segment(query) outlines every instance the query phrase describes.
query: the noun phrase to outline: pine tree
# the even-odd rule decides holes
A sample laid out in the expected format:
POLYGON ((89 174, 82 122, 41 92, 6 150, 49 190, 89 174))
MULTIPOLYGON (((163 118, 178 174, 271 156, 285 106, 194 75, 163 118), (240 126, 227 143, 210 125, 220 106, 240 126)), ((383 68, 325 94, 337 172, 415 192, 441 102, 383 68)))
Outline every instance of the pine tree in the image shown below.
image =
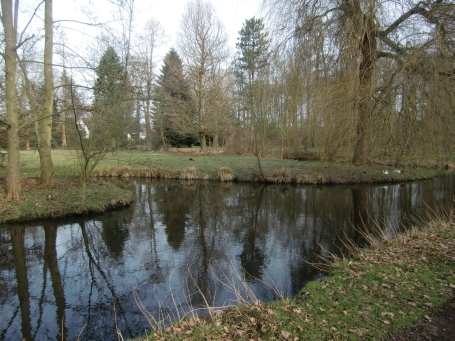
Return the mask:
POLYGON ((264 25, 261 19, 253 18, 246 20, 239 32, 238 43, 236 44, 238 55, 235 66, 235 72, 238 98, 240 105, 239 111, 241 114, 239 117, 243 126, 248 134, 248 145, 252 147, 254 153, 258 158, 263 152, 263 146, 265 139, 264 111, 260 109, 260 102, 263 101, 263 91, 269 63, 269 41, 267 38, 268 34, 264 29, 264 25))
POLYGON ((126 72, 120 62, 119 56, 112 47, 108 47, 102 56, 98 65, 95 71, 97 78, 94 87, 94 114, 91 120, 90 129, 91 133, 97 134, 101 134, 111 139, 113 145, 118 147, 120 143, 126 141, 126 135, 129 131, 132 120, 133 103, 131 99, 131 87, 126 72))
POLYGON ((268 33, 264 31, 264 25, 261 19, 257 19, 254 17, 246 20, 239 32, 238 42, 236 45, 238 55, 235 66, 235 73, 238 92, 243 108, 241 109, 244 113, 243 118, 244 127, 251 131, 253 125, 255 104, 256 88, 255 82, 268 65, 269 49, 269 40, 267 39, 268 33))
POLYGON ((175 147, 182 146, 190 146, 196 142, 193 117, 193 109, 188 86, 184 76, 182 62, 178 54, 175 49, 171 48, 164 58, 164 63, 159 76, 156 90, 155 105, 155 127, 159 132, 164 145, 168 144, 175 147))
POLYGON ((237 66, 239 71, 243 74, 250 84, 254 83, 258 73, 268 65, 269 47, 268 33, 264 31, 264 25, 262 19, 254 17, 250 19, 247 19, 239 32, 238 42, 236 45, 239 56, 237 60, 237 66))

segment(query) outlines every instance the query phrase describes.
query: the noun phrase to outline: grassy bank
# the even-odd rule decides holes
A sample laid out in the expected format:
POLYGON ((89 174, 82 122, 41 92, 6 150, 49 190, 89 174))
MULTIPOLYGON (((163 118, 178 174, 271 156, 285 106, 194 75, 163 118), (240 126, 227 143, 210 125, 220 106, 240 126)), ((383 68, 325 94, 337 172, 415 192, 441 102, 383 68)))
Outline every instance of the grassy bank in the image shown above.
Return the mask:
MULTIPOLYGON (((131 203, 133 199, 133 195, 131 191, 127 189, 123 189, 112 185, 100 182, 94 182, 90 184, 87 190, 87 198, 84 204, 81 201, 81 186, 78 179, 62 178, 58 179, 55 185, 51 187, 46 187, 40 186, 37 179, 33 178, 26 178, 22 180, 23 194, 23 199, 19 202, 5 202, 2 195, 0 198, 0 223, 6 223, 24 221, 28 221, 43 218, 52 218, 61 217, 78 214, 97 213, 101 213, 109 209, 125 206, 131 203)), ((5 185, 4 181, 0 179, 0 191, 4 191, 5 185)))
MULTIPOLYGON (((179 153, 154 153, 135 151, 121 151, 117 153, 108 155, 98 166, 95 174, 99 176, 122 177, 149 177, 173 179, 190 178, 220 181, 220 170, 228 168, 234 181, 265 181, 279 183, 319 184, 317 185, 332 184, 383 183, 421 180, 433 177, 437 171, 421 167, 405 168, 403 173, 393 172, 394 168, 376 165, 368 165, 356 166, 349 163, 335 163, 312 161, 282 160, 277 158, 262 158, 261 163, 264 177, 260 174, 257 159, 253 156, 227 155, 222 154, 200 155, 191 155, 179 153), (388 170, 388 174, 383 173, 384 168, 388 170), (190 168, 190 174, 185 174, 190 168)), ((78 169, 75 152, 67 150, 54 150, 52 154, 57 178, 76 177, 78 173, 78 169)), ((24 177, 39 177, 39 157, 37 151, 21 151, 21 172, 24 177)), ((0 177, 6 176, 5 170, 0 169, 0 177)))
MULTIPOLYGON (((385 166, 373 165, 356 166, 348 163, 334 163, 310 161, 284 160, 273 158, 261 158, 262 174, 260 173, 256 157, 250 156, 215 154, 203 155, 199 154, 169 153, 153 153, 137 151, 120 151, 108 155, 101 161, 94 173, 95 178, 152 178, 227 181, 258 181, 274 183, 287 183, 320 185, 329 184, 386 183, 421 180, 433 177, 437 171, 424 168, 407 168, 402 172, 395 172, 393 168, 388 169, 388 174, 384 174, 385 166)), ((36 180, 40 175, 39 153, 35 150, 21 151, 21 176, 23 180, 24 199, 18 203, 3 203, 3 195, 0 195, 0 223, 57 217, 90 212, 102 212, 109 208, 127 205, 132 199, 131 193, 113 186, 103 185, 97 180, 90 184, 87 202, 83 206, 80 202, 80 187, 77 180, 79 175, 76 151, 69 150, 52 150, 52 156, 57 182, 53 188, 41 188, 36 180), (46 200, 52 194, 52 200, 46 200)), ((6 166, 0 168, 0 193, 5 193, 6 166)))
POLYGON ((455 220, 452 212, 447 211, 421 228, 382 243, 376 243, 369 249, 357 250, 354 257, 350 259, 336 259, 329 264, 330 274, 322 280, 309 282, 296 297, 264 304, 258 303, 228 308, 207 318, 194 318, 185 319, 163 330, 156 331, 144 340, 375 340, 386 339, 404 328, 422 319, 431 319, 430 314, 452 298, 455 292, 455 220))

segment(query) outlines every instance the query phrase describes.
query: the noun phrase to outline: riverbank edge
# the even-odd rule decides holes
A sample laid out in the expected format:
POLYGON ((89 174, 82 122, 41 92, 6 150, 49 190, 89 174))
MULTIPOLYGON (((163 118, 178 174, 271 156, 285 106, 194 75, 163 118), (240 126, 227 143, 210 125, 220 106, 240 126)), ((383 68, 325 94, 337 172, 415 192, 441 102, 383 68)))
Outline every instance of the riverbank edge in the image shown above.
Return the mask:
POLYGON ((401 169, 385 170, 379 165, 366 165, 358 166, 351 164, 329 163, 320 163, 320 167, 306 168, 302 167, 301 171, 290 171, 287 167, 260 172, 251 170, 235 172, 229 167, 220 167, 218 174, 201 172, 195 167, 178 168, 160 167, 133 167, 125 165, 102 167, 95 169, 93 178, 148 179, 181 180, 200 180, 226 182, 243 182, 276 184, 315 185, 319 186, 332 185, 388 184, 427 180, 433 178, 439 174, 443 174, 442 170, 431 170, 423 168, 410 168, 405 171, 401 169))
MULTIPOLYGON (((255 170, 238 168, 228 172, 229 167, 219 167, 225 171, 224 175, 211 172, 200 172, 194 167, 179 168, 165 167, 133 167, 125 165, 102 167, 95 170, 93 178, 89 185, 88 198, 84 206, 80 204, 80 199, 81 186, 77 177, 58 178, 56 185, 48 189, 37 186, 37 179, 33 177, 22 177, 24 197, 22 201, 15 203, 7 203, 0 197, 0 224, 29 221, 35 220, 93 213, 102 213, 108 210, 128 206, 134 199, 132 193, 125 189, 118 189, 119 193, 115 191, 95 191, 105 179, 121 179, 125 180, 138 179, 149 180, 153 179, 190 181, 197 180, 231 182, 265 183, 279 185, 346 185, 389 184, 428 180, 438 175, 441 171, 422 168, 409 168, 405 171, 391 170, 385 173, 380 165, 366 165, 358 166, 346 163, 338 163, 312 162, 308 164, 302 163, 301 171, 291 171, 286 168, 275 168, 267 170, 261 175, 255 170), (48 200, 49 194, 53 195, 52 200, 48 200)), ((5 191, 6 185, 4 178, 0 178, 0 193, 5 191)), ((117 187, 111 185, 111 189, 117 187)))
MULTIPOLYGON (((38 184, 39 179, 31 178, 22 178, 23 195, 21 201, 17 202, 7 202, 0 198, 0 224, 10 224, 33 221, 43 219, 55 219, 73 216, 103 213, 113 209, 130 206, 134 199, 134 195, 131 189, 127 188, 123 188, 101 181, 91 181, 87 187, 87 198, 83 204, 81 200, 82 184, 78 178, 59 179, 52 187, 43 187, 38 184)), ((4 179, 0 179, 0 189, 4 184, 4 179)))
POLYGON ((304 340, 326 340, 330 339, 351 340, 386 340, 422 320, 431 323, 432 313, 446 304, 455 296, 455 211, 446 209, 431 213, 433 217, 429 223, 419 224, 409 232, 398 235, 391 239, 375 243, 370 247, 363 249, 354 249, 354 257, 330 260, 328 275, 321 280, 310 281, 295 297, 267 303, 254 303, 226 308, 216 312, 211 310, 211 316, 203 318, 192 317, 184 319, 167 328, 153 332, 147 337, 134 340, 304 340))

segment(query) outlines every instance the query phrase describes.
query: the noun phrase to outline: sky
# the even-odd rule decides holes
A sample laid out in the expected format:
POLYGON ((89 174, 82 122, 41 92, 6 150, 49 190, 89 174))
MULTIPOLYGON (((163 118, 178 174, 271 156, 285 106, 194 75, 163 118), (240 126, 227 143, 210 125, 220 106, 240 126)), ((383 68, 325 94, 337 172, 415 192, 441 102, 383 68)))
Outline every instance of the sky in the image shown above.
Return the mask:
MULTIPOLYGON (((211 2, 216 9, 217 14, 230 36, 230 45, 235 47, 235 43, 237 39, 238 34, 245 20, 260 14, 260 0, 212 0, 211 2)), ((175 40, 180 24, 184 9, 188 0, 161 0, 155 1, 155 4, 149 5, 149 1, 138 1, 138 16, 141 21, 150 17, 158 19, 163 26, 166 32, 170 37, 169 42, 175 45, 175 40)))
MULTIPOLYGON (((142 27, 147 20, 153 18, 159 21, 163 27, 167 37, 163 45, 158 52, 163 57, 166 52, 172 47, 176 47, 176 37, 179 30, 182 15, 188 0, 134 0, 135 11, 134 18, 134 26, 138 28, 142 27)), ((230 37, 229 44, 230 49, 234 50, 238 35, 244 21, 254 16, 261 16, 261 0, 211 0, 212 5, 215 7, 217 15, 225 27, 227 32, 230 37)), ((114 6, 110 5, 108 0, 65 0, 61 1, 54 1, 54 20, 74 20, 86 22, 88 17, 95 17, 94 22, 106 22, 111 21, 114 13, 114 6)), ((82 47, 89 36, 96 35, 94 30, 88 26, 78 24, 74 24, 63 22, 62 26, 73 28, 70 30, 66 29, 65 34, 77 36, 77 32, 81 32, 78 45, 82 47)))

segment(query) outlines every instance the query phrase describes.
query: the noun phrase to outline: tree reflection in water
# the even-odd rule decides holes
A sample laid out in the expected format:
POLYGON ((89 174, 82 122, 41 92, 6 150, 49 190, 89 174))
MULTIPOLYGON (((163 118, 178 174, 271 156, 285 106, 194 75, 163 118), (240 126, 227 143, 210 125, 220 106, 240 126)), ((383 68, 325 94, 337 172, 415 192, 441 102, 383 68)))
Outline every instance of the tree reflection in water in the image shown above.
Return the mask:
POLYGON ((453 177, 443 177, 431 181, 413 184, 385 186, 327 187, 266 186, 255 184, 222 184, 202 182, 135 182, 131 184, 137 198, 130 208, 93 217, 84 217, 0 229, 0 307, 3 317, 0 321, 0 339, 52 340, 79 339, 115 339, 119 329, 124 338, 142 335, 149 325, 135 301, 134 291, 144 307, 156 318, 164 317, 175 318, 195 308, 228 304, 238 299, 237 294, 248 294, 240 279, 244 280, 253 296, 264 301, 276 299, 279 291, 285 296, 296 294, 308 280, 319 275, 318 270, 308 264, 318 262, 318 257, 338 252, 343 245, 342 238, 347 237, 362 243, 362 231, 369 228, 372 221, 379 221, 378 225, 387 235, 414 211, 434 202, 452 204, 453 177))
MULTIPOLYGON (((253 211, 246 215, 247 221, 246 232, 241 241, 243 246, 242 251, 239 256, 241 265, 247 279, 250 280, 255 280, 262 278, 263 271, 267 258, 266 254, 264 253, 263 248, 258 244, 260 235, 257 234, 265 230, 258 225, 264 222, 260 218, 260 210, 266 186, 264 184, 257 195, 251 197, 256 203, 251 206, 256 206, 253 211)), ((264 242, 263 237, 262 240, 264 242)))
POLYGON ((10 231, 11 239, 12 253, 14 258, 14 262, 16 274, 17 286, 17 292, 21 315, 22 338, 26 340, 33 340, 32 335, 31 321, 30 304, 29 283, 26 262, 26 250, 24 245, 25 229, 13 229, 10 231))
POLYGON ((52 224, 45 228, 45 237, 44 262, 50 274, 56 306, 56 324, 59 328, 59 332, 56 339, 61 340, 66 340, 66 334, 65 309, 66 305, 64 289, 58 264, 56 247, 57 231, 57 225, 52 224))

